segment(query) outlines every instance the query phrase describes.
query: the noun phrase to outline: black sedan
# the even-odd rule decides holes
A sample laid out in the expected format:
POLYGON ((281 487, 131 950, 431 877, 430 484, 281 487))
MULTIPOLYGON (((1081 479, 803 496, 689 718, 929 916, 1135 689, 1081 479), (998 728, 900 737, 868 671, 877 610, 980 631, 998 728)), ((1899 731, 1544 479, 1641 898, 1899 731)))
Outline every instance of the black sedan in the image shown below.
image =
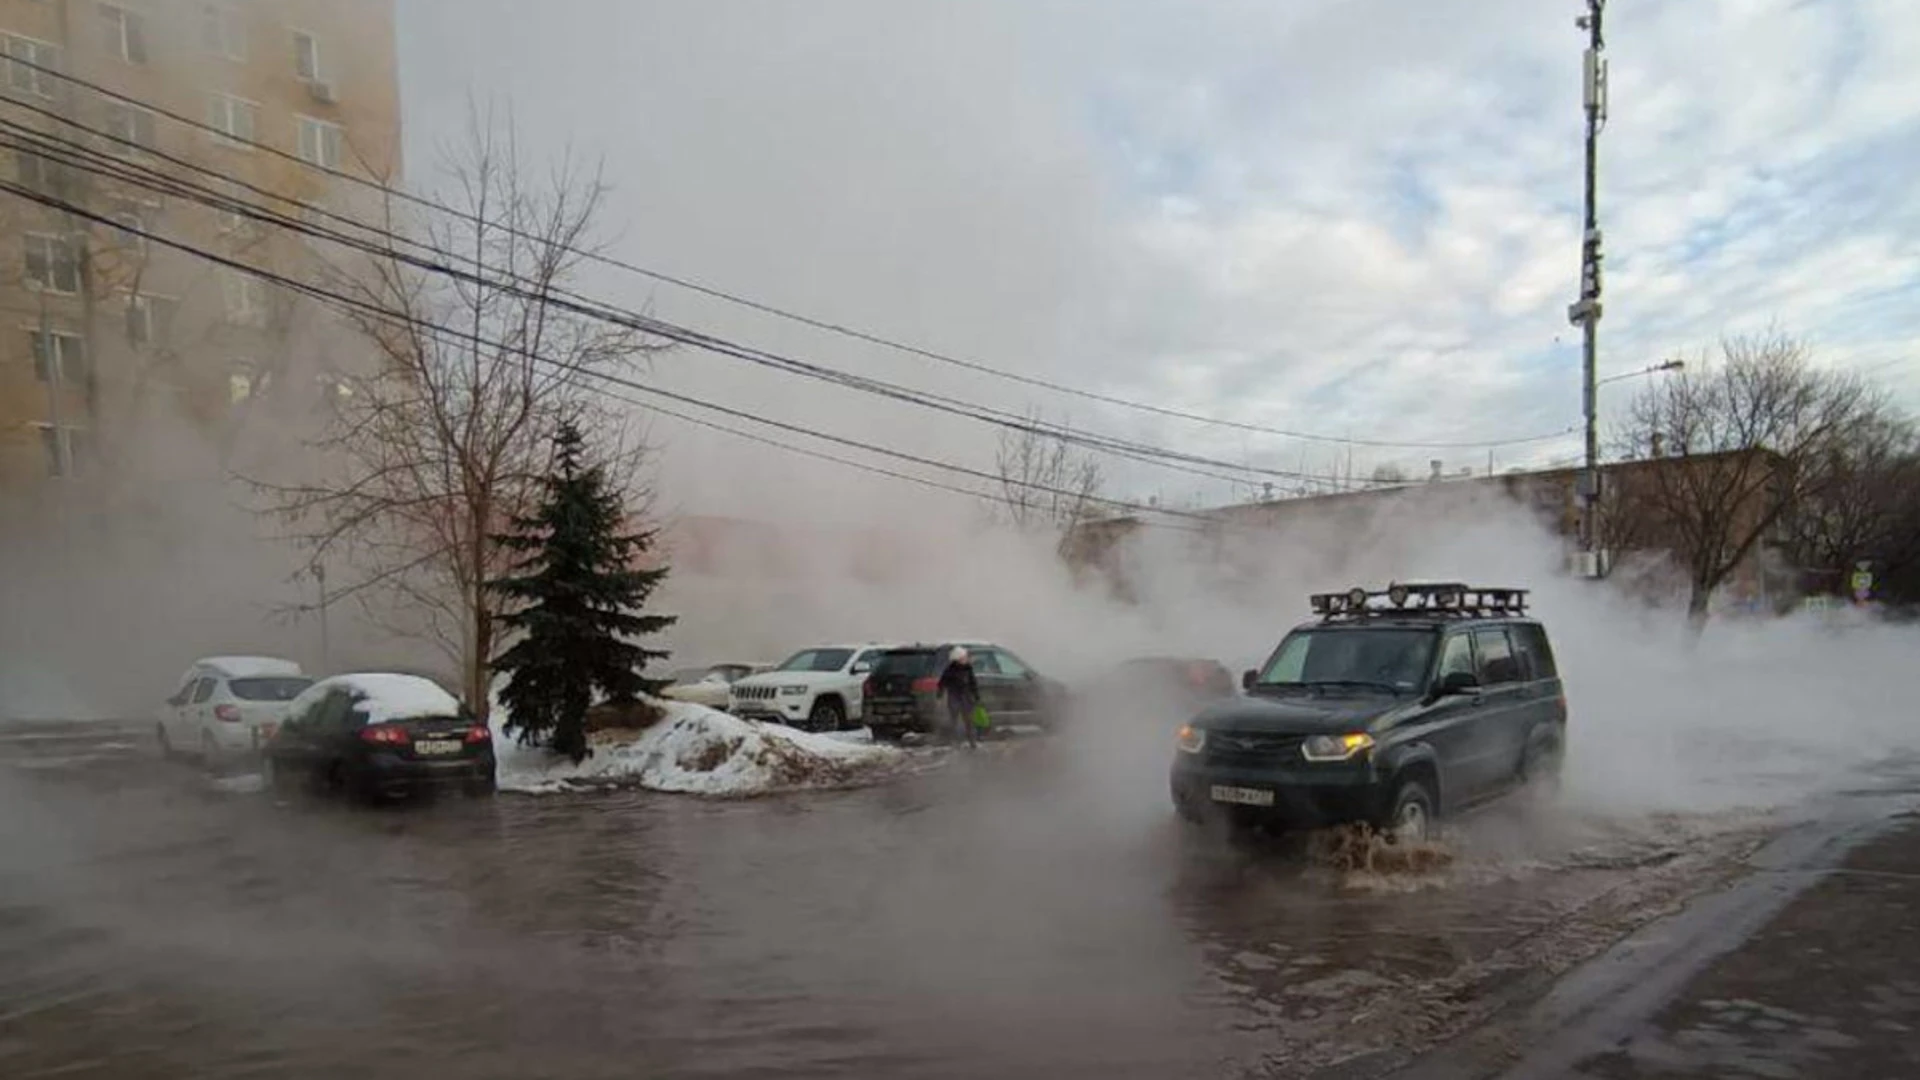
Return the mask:
POLYGON ((494 792, 496 765, 491 733, 463 704, 429 680, 410 675, 364 674, 333 677, 313 685, 289 706, 287 718, 265 749, 266 771, 272 788, 281 795, 302 791, 349 794, 372 800, 434 789, 453 788, 478 797, 494 792))

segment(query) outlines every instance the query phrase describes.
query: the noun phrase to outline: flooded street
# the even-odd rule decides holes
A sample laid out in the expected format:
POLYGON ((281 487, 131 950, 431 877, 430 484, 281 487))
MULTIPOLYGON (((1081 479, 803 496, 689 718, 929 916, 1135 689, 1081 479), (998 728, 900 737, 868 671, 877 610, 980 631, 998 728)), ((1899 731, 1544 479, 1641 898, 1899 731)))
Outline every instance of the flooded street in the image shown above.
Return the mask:
POLYGON ((276 805, 241 781, 211 782, 191 767, 161 763, 139 730, 95 727, 0 728, 0 1076, 137 1077, 1129 1076, 1376 1075, 1721 877, 1760 833, 1753 821, 1629 826, 1493 807, 1460 824, 1441 869, 1348 871, 1293 846, 1220 844, 1176 826, 1149 753, 1094 768, 1069 743, 1004 746, 869 790, 722 803, 636 792, 361 809, 276 805))

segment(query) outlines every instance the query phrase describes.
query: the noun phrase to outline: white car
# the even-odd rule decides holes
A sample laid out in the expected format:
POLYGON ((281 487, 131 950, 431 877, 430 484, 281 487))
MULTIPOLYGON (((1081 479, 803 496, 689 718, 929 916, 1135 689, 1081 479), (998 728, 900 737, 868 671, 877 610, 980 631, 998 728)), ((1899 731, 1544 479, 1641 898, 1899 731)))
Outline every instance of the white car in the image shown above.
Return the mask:
POLYGON ((834 731, 862 726, 863 685, 874 663, 887 647, 870 643, 804 649, 773 670, 741 679, 731 686, 731 713, 742 718, 776 722, 811 731, 834 731))
POLYGON ((666 699, 698 704, 721 711, 730 710, 730 692, 733 684, 751 675, 772 670, 772 664, 722 663, 703 668, 690 668, 676 671, 673 676, 674 682, 661 693, 666 699))
POLYGON ((285 716, 290 703, 313 683, 296 662, 268 657, 215 657, 200 660, 186 671, 175 694, 166 701, 156 726, 159 746, 164 756, 194 755, 210 766, 229 759, 254 754, 270 739, 285 716))

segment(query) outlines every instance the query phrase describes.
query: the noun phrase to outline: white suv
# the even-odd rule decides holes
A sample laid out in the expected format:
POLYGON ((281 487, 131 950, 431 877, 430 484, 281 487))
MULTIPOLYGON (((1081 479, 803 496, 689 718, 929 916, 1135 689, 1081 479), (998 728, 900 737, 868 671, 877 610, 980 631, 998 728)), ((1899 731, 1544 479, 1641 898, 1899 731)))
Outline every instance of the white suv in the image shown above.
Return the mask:
POLYGON ((289 703, 314 682, 292 661, 262 657, 217 657, 197 661, 184 675, 177 691, 163 706, 157 726, 158 743, 164 756, 192 755, 211 766, 239 756, 255 754, 270 739, 285 716, 289 703))
POLYGON ((862 726, 863 684, 874 663, 887 647, 872 643, 812 648, 799 652, 774 669, 735 681, 730 690, 731 713, 742 718, 776 722, 811 731, 834 731, 862 726))

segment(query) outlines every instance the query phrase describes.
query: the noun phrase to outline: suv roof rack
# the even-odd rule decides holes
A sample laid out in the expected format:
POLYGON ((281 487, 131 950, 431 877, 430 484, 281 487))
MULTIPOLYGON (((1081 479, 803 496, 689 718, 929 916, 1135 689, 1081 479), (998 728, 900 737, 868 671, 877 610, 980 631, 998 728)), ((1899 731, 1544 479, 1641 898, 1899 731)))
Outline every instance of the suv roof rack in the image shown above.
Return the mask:
POLYGON ((1326 622, 1347 622, 1365 619, 1414 616, 1444 618, 1476 618, 1525 615, 1528 590, 1471 586, 1459 583, 1394 583, 1384 590, 1368 590, 1359 586, 1342 593, 1320 593, 1311 595, 1312 610, 1326 622))

